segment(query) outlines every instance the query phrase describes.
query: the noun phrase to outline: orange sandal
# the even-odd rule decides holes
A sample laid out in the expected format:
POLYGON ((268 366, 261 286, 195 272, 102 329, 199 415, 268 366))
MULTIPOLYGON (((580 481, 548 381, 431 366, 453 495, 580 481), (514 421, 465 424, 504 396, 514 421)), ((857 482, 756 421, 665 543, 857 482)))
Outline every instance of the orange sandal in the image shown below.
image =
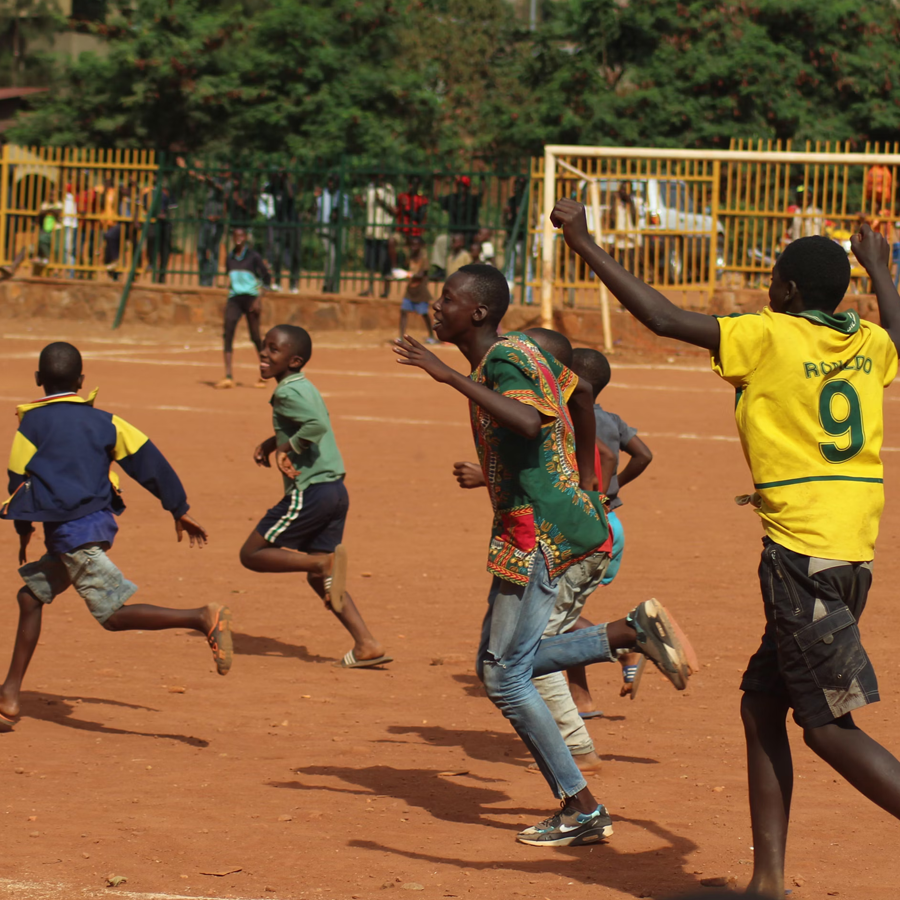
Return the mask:
POLYGON ((233 643, 231 629, 232 613, 229 607, 216 604, 209 604, 214 611, 214 623, 207 637, 208 643, 212 650, 218 674, 223 676, 228 674, 232 664, 233 652, 233 643))

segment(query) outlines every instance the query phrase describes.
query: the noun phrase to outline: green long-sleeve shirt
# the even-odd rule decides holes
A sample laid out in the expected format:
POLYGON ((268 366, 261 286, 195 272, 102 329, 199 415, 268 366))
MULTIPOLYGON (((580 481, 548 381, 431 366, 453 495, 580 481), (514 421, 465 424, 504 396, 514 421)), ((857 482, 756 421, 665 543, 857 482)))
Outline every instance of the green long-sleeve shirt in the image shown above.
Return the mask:
POLYGON ((277 386, 270 401, 273 408, 273 424, 278 445, 289 442, 291 449, 289 456, 298 474, 295 480, 284 477, 285 491, 302 490, 311 484, 337 481, 345 475, 345 468, 331 426, 327 408, 318 390, 301 372, 285 377, 277 386))

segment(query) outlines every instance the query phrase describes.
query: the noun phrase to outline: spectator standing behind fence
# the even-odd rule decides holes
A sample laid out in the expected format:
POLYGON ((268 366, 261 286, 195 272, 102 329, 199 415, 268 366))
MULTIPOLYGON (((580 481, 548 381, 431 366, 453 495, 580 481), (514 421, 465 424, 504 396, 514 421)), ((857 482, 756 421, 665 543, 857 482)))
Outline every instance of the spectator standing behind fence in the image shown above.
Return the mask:
POLYGON ((421 178, 417 175, 412 175, 409 181, 407 191, 399 194, 397 200, 395 240, 391 240, 389 247, 390 264, 392 269, 397 267, 399 248, 408 244, 412 237, 424 237, 424 227, 427 217, 429 201, 423 194, 421 190, 421 178))
POLYGON ((280 282, 282 268, 288 276, 288 288, 293 294, 298 292, 301 261, 301 228, 296 187, 290 174, 281 169, 274 177, 269 186, 272 200, 271 209, 273 220, 267 230, 267 244, 275 289, 281 290, 280 282))
POLYGON ((324 254, 324 274, 323 293, 335 293, 338 288, 338 272, 339 258, 343 230, 350 217, 349 199, 344 191, 340 188, 337 176, 332 174, 327 177, 325 188, 318 189, 316 220, 324 254))
POLYGON ((102 194, 102 208, 101 229, 104 242, 103 263, 111 279, 116 280, 118 276, 115 266, 119 256, 120 239, 121 229, 117 218, 118 204, 118 191, 111 176, 106 176, 103 183, 102 194))
POLYGON ((78 245, 78 225, 77 204, 72 183, 66 183, 62 211, 63 239, 64 261, 69 268, 67 273, 69 278, 74 278, 75 273, 74 269, 78 245))
MULTIPOLYGON (((146 250, 147 266, 152 272, 153 282, 161 284, 165 283, 172 242, 172 225, 169 212, 176 207, 172 202, 168 186, 164 183, 160 190, 157 207, 148 227, 146 250)), ((148 216, 153 212, 152 207, 155 188, 150 186, 143 188, 143 208, 148 216)))
POLYGON ((527 230, 527 224, 524 220, 519 218, 522 207, 525 200, 527 181, 524 176, 517 176, 514 181, 512 193, 508 199, 503 211, 503 223, 506 233, 504 270, 508 281, 512 283, 515 279, 516 262, 524 253, 527 230), (516 232, 517 221, 520 225, 516 232))
POLYGON ((480 230, 479 217, 482 198, 483 184, 479 185, 478 193, 471 193, 472 181, 469 176, 459 176, 456 180, 456 188, 454 192, 439 198, 438 203, 448 214, 447 232, 438 236, 435 241, 431 257, 431 278, 440 280, 446 276, 449 241, 449 233, 463 233, 466 244, 471 244, 480 230))
MULTIPOLYGON (((76 196, 76 204, 78 215, 78 233, 79 239, 77 251, 77 257, 80 262, 90 267, 94 265, 95 261, 96 239, 98 230, 101 226, 96 217, 100 214, 103 188, 102 184, 95 187, 90 187, 90 180, 93 174, 88 170, 82 170, 82 182, 83 188, 76 196)), ((83 275, 87 278, 94 278, 93 268, 89 268, 83 275)))
POLYGON ((47 195, 47 199, 41 204, 37 218, 39 231, 37 254, 34 267, 36 275, 48 275, 51 260, 59 260, 59 236, 61 228, 62 204, 58 197, 58 192, 56 188, 50 188, 47 195))
POLYGON ((458 233, 454 233, 451 239, 451 247, 447 262, 446 273, 447 279, 461 268, 473 262, 472 257, 466 247, 464 234, 458 233))
POLYGON ((194 170, 201 167, 199 163, 195 163, 195 168, 189 170, 183 157, 176 157, 176 164, 187 172, 190 177, 209 186, 201 213, 197 239, 197 251, 199 275, 199 285, 204 286, 213 286, 217 272, 220 247, 224 231, 225 202, 229 173, 225 173, 223 177, 215 177, 194 170))
POLYGON ((365 196, 366 218, 364 250, 365 266, 369 274, 369 286, 360 296, 372 296, 374 289, 374 282, 376 275, 381 276, 383 285, 381 297, 385 298, 389 295, 391 265, 389 246, 397 199, 393 185, 387 182, 383 173, 378 173, 367 187, 365 196))
POLYGON ((642 246, 642 236, 639 232, 639 221, 637 207, 631 183, 626 181, 622 181, 612 199, 613 203, 613 223, 615 234, 615 245, 618 261, 631 272, 636 271, 634 250, 642 246))

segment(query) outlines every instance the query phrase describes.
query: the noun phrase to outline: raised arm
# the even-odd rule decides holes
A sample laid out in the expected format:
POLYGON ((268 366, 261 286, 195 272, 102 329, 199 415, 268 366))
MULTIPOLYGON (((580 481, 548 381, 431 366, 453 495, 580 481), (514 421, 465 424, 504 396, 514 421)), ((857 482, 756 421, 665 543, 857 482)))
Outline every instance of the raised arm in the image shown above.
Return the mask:
POLYGON ((858 233, 851 235, 851 246, 854 253, 869 275, 878 303, 881 326, 887 331, 895 346, 900 350, 900 297, 890 275, 890 262, 891 248, 885 236, 879 232, 874 232, 868 223, 863 223, 858 233))
POLYGON ((717 320, 711 316, 681 309, 656 290, 626 270, 592 240, 587 227, 584 205, 564 197, 557 202, 551 215, 553 225, 562 228, 566 242, 589 266, 630 313, 657 335, 675 339, 711 350, 717 350, 719 345, 719 328, 717 320))
POLYGON ((480 406, 493 417, 498 424, 528 439, 538 438, 545 419, 535 408, 510 397, 505 396, 484 385, 476 382, 447 365, 413 338, 407 335, 402 340, 398 339, 393 349, 398 356, 398 363, 421 368, 436 381, 447 384, 480 406))

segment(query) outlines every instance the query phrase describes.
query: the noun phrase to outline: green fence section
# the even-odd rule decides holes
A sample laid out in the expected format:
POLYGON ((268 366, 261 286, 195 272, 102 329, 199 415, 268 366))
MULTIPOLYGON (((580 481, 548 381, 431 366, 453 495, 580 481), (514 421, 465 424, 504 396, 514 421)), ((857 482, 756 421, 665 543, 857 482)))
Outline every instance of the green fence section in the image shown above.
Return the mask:
POLYGON ((383 294, 390 288, 392 270, 406 270, 416 238, 421 238, 433 281, 442 281, 449 265, 479 253, 505 272, 524 298, 528 264, 524 238, 527 221, 529 159, 500 168, 476 161, 465 171, 398 171, 375 165, 348 162, 315 170, 261 164, 239 168, 164 156, 159 161, 160 196, 147 230, 146 248, 136 267, 136 279, 174 285, 226 286, 225 261, 236 227, 247 231, 251 245, 261 253, 270 270, 274 289, 383 294))

